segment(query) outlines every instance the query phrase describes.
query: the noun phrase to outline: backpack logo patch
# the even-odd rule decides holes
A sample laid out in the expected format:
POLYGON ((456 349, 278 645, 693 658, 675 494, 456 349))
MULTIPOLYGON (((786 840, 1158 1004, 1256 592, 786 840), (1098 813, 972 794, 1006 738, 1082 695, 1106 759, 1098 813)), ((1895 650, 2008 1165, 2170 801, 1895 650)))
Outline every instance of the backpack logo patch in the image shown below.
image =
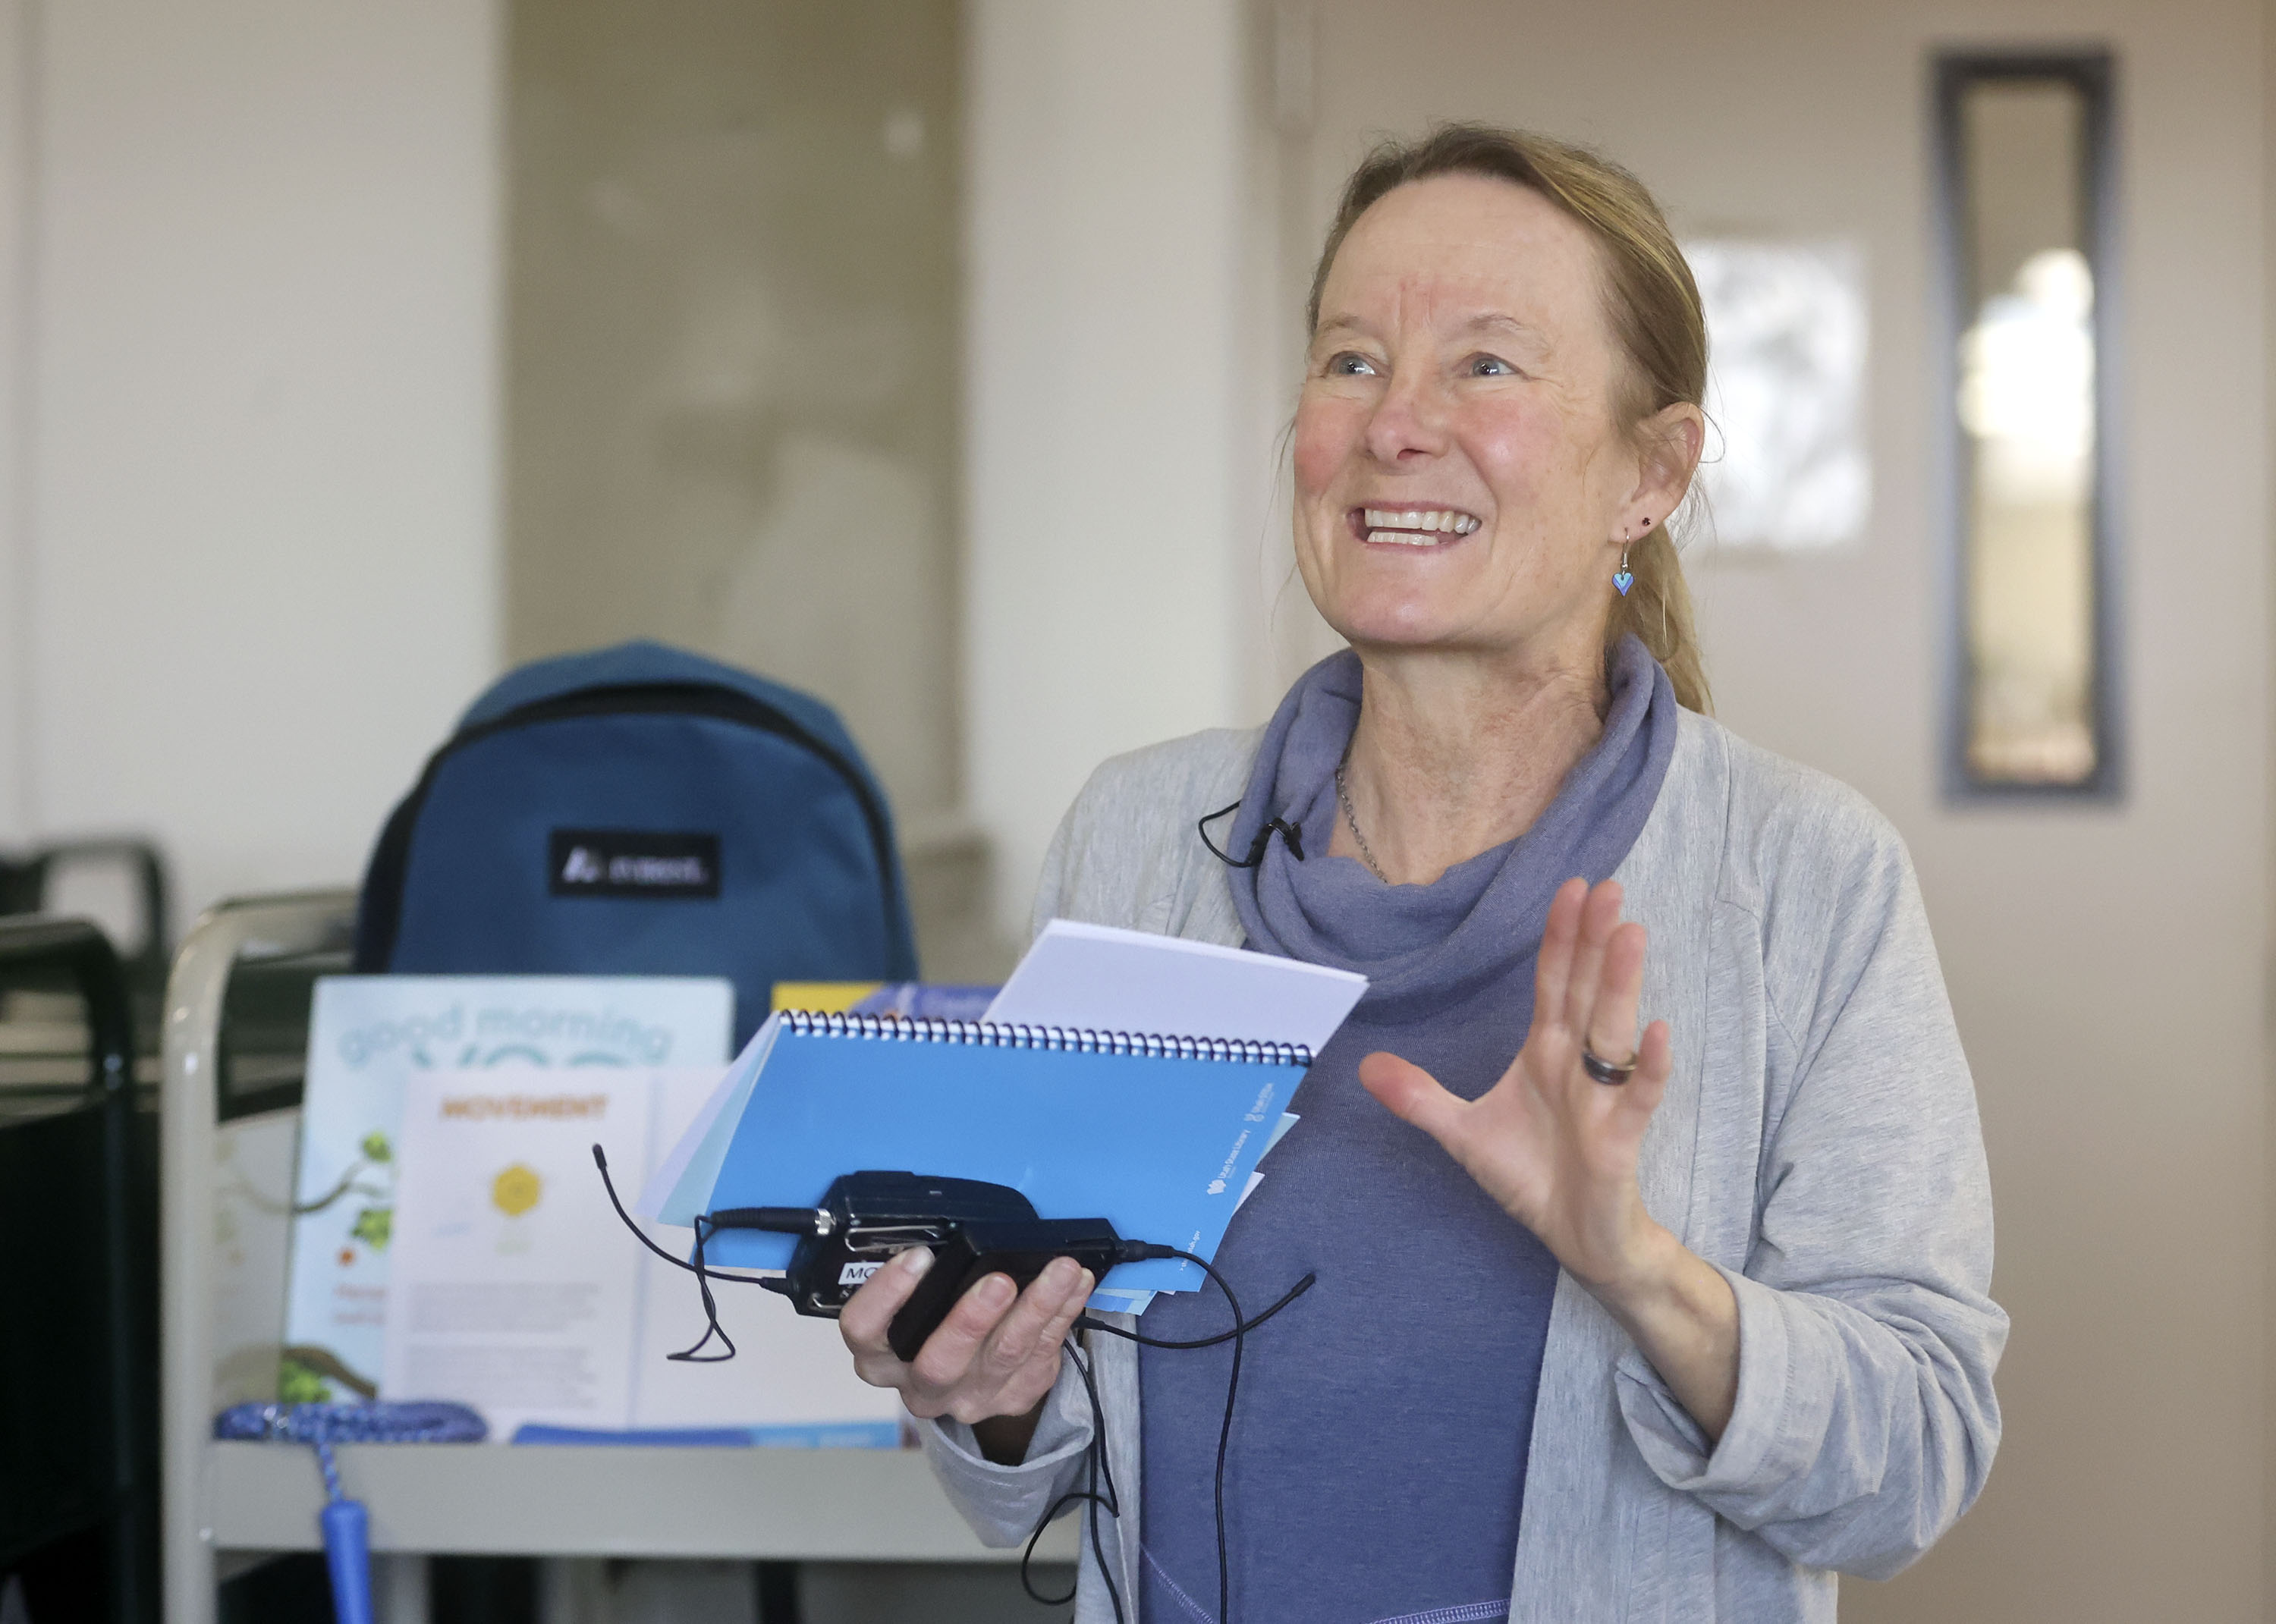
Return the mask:
POLYGON ((550 892, 556 896, 592 896, 664 900, 715 899, 720 895, 720 843, 717 835, 706 832, 554 828, 550 833, 550 892))

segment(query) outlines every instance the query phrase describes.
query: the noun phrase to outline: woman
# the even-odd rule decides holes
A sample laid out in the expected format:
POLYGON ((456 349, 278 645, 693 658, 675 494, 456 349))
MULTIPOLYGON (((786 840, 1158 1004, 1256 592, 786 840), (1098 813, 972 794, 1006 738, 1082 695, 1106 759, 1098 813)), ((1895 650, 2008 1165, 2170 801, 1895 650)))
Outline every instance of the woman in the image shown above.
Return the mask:
MULTIPOLYGON (((1316 605, 1352 646, 1305 674, 1261 733, 1209 732, 1107 763, 1071 810, 1047 861, 1036 917, 1064 915, 1270 951, 1365 972, 1371 989, 1316 1064, 1217 1261, 1253 1312, 1309 1271, 1319 1284, 1249 1340, 1225 1475, 1235 1620, 1831 1620, 1839 1572, 1885 1577, 1923 1552, 1980 1491, 1999 1430, 1991 1380, 2007 1323, 1990 1298, 1990 1194, 1973 1096, 1910 867, 1895 833, 1853 792, 1741 743, 1712 722, 1668 519, 1699 460, 1706 343, 1695 285, 1656 205, 1625 171, 1543 138, 1459 125, 1371 156, 1351 180, 1313 283, 1310 353, 1293 439, 1296 559, 1316 605), (1225 851, 1259 861, 1229 867, 1196 837, 1195 819, 1239 799, 1225 851)), ((865 1377, 901 1389, 945 1484, 985 1538, 1016 1540, 1080 1478, 1092 1412, 1059 1347, 1093 1283, 1064 1259, 1020 1294, 1000 1276, 977 1285, 911 1365, 892 1358, 883 1329, 929 1261, 914 1253, 875 1278, 840 1322, 865 1377)), ((1120 1512, 1083 1567, 1078 1619, 1134 1618, 1207 1621, 1219 1605, 1212 1486, 1228 1349, 1174 1352, 1090 1338, 1120 1512)), ((1142 1326, 1154 1339, 1207 1337, 1227 1316, 1215 1291, 1157 1300, 1142 1326)))

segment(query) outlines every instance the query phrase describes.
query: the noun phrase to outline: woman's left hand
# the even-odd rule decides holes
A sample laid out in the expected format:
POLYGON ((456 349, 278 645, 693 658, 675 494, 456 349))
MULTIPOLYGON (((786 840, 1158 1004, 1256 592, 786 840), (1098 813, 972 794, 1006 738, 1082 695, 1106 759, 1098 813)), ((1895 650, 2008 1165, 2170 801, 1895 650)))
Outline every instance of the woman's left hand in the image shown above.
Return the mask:
POLYGON ((1635 1037, 1646 945, 1644 927, 1620 920, 1621 887, 1609 879, 1592 888, 1577 877, 1561 888, 1552 904, 1539 951, 1533 1021, 1522 1048, 1495 1086, 1474 1102, 1453 1096, 1422 1068, 1387 1052, 1367 1055, 1358 1068, 1362 1085, 1396 1115, 1430 1134, 1509 1214, 1539 1238, 1563 1267, 1618 1319, 1711 1437, 1718 1437, 1736 1400, 1738 1310, 1728 1282, 1648 1215, 1636 1178, 1642 1140, 1673 1072, 1668 1027, 1658 1021, 1635 1037), (1582 1066, 1582 1044, 1603 1061, 1635 1066, 1626 1084, 1599 1084, 1582 1066))
POLYGON ((1561 887, 1551 906, 1538 955, 1533 1020, 1523 1046, 1497 1084, 1476 1101, 1462 1101, 1419 1067, 1389 1053, 1372 1053, 1360 1063, 1360 1080, 1389 1110, 1431 1135, 1501 1206, 1537 1236, 1568 1271, 1589 1288, 1615 1287, 1647 1260, 1657 1227, 1643 1209, 1636 1178, 1641 1142, 1673 1069, 1667 1026, 1655 1021, 1637 1040, 1636 1025, 1647 937, 1643 925, 1620 921, 1621 887, 1609 879, 1592 888, 1577 877, 1561 887), (1634 1075, 1622 1086, 1597 1083, 1582 1066, 1582 1044, 1615 1066, 1635 1059, 1634 1075))

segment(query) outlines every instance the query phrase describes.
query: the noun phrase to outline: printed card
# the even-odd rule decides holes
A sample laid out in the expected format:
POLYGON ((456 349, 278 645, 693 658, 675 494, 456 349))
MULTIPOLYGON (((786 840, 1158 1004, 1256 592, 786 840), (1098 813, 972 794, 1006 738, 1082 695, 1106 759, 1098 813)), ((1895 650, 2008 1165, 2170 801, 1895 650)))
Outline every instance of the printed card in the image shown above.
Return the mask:
POLYGON ((381 1377, 406 1090, 411 1080, 444 1068, 542 1067, 580 1077, 671 1066, 724 1066, 732 1030, 733 989, 724 978, 400 976, 325 977, 315 994, 296 1176, 281 1397, 288 1400, 345 1400, 371 1393, 381 1377))

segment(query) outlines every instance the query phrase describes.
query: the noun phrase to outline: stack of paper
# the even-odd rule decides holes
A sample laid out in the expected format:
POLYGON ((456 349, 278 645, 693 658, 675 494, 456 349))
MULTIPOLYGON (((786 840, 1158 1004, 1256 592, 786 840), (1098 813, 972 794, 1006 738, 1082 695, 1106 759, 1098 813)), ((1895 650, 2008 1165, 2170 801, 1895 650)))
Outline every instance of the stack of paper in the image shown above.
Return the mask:
MULTIPOLYGON (((1348 1015, 1369 984, 1362 975, 1240 949, 1055 918, 1045 927, 988 1012, 985 1020, 1141 1032, 1164 1032, 1304 1043, 1316 1054, 1348 1015)), ((1142 1313, 1153 1293, 1103 1287, 1093 1301, 1098 1306, 1142 1313)), ((1267 1139, 1267 1155, 1298 1119, 1285 1112, 1267 1139)), ((1244 1203, 1265 1176, 1255 1171, 1239 1195, 1244 1203)))

